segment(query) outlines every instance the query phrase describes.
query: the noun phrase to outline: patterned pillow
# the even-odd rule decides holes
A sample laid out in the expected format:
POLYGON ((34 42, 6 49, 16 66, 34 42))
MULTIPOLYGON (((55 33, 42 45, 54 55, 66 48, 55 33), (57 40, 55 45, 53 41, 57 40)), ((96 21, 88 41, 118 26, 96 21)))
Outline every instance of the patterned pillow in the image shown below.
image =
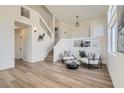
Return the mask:
POLYGON ((88 57, 89 59, 93 59, 94 61, 95 57, 95 53, 89 53, 88 57))

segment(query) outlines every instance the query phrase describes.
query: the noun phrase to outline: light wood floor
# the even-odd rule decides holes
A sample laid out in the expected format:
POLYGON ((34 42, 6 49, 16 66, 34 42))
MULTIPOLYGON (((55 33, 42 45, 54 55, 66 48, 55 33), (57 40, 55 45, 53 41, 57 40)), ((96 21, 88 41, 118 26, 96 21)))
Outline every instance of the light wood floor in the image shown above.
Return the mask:
POLYGON ((88 68, 84 66, 80 66, 78 69, 74 70, 67 69, 65 64, 60 63, 44 62, 38 62, 33 64, 25 62, 18 60, 16 60, 16 68, 7 69, 7 70, 0 71, 0 87, 12 87, 17 88, 15 87, 22 88, 22 87, 29 88, 27 87, 34 88, 43 88, 41 87, 48 88, 46 87, 52 88, 56 87, 61 88, 67 87, 68 88, 74 87, 75 88, 82 88, 89 87, 87 88, 98 87, 105 87, 105 88, 109 87, 113 87, 112 83, 105 65, 102 69, 93 69, 89 70, 88 68))

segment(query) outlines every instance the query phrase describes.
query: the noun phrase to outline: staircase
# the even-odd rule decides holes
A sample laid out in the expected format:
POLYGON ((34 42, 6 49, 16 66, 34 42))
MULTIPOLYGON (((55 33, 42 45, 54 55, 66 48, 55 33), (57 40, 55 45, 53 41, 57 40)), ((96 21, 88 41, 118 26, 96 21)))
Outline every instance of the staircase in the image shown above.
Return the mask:
POLYGON ((47 62, 53 62, 53 48, 48 54, 44 61, 47 62))

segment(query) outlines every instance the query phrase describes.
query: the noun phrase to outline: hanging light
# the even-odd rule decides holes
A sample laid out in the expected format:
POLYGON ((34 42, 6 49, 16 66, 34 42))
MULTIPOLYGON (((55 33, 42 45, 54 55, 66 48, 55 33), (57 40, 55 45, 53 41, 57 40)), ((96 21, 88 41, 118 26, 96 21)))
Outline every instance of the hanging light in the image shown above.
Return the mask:
POLYGON ((80 20, 78 20, 79 16, 76 16, 76 22, 75 26, 78 27, 80 25, 78 21, 80 20))

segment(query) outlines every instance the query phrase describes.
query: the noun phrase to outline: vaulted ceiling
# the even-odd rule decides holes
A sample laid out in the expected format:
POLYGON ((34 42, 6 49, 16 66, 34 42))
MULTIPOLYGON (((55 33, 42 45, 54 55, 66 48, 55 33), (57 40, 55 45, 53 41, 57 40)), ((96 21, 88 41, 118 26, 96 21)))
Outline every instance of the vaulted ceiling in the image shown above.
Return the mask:
POLYGON ((52 13, 56 15, 56 18, 60 20, 62 22, 70 24, 71 23, 75 23, 76 18, 74 17, 79 16, 79 21, 83 21, 87 20, 94 19, 102 17, 105 17, 107 13, 108 6, 106 5, 46 5, 46 6, 52 13))

